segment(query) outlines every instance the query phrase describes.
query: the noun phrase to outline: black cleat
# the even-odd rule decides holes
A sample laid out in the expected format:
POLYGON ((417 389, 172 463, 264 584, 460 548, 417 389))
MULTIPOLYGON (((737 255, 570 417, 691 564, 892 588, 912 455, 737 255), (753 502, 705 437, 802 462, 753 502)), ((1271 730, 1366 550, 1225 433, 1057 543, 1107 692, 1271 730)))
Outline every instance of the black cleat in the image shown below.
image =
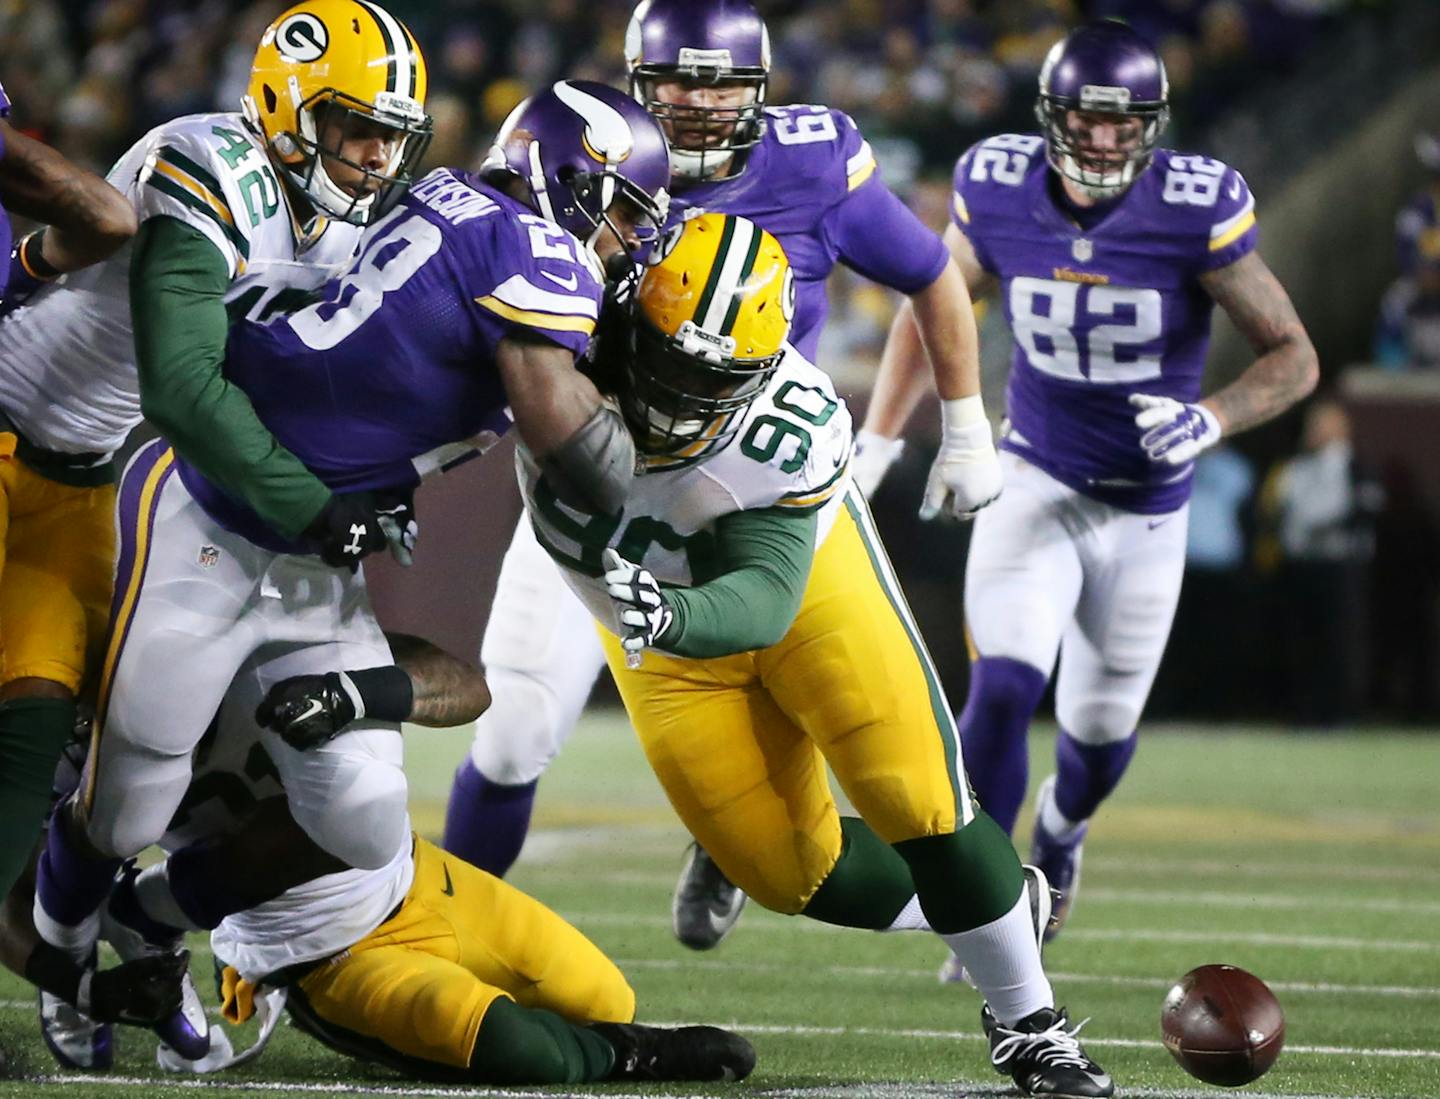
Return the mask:
POLYGON ((676 1028, 662 1028, 633 1024, 596 1023, 589 1028, 604 1037, 615 1050, 615 1064, 607 1080, 685 1081, 738 1081, 748 1076, 756 1064, 756 1054, 750 1043, 739 1035, 714 1026, 687 1026, 676 1028))
POLYGON ((1010 1075, 1025 1096, 1064 1097, 1068 1099, 1104 1099, 1114 1094, 1114 1085, 1110 1076, 1087 1056, 1077 1037, 1083 1022, 1070 1030, 1064 1009, 1043 1008, 1010 1026, 995 1023, 988 1033, 992 1064, 998 1073, 1010 1075))
POLYGON ((691 842, 672 902, 672 925, 675 937, 684 945, 695 950, 710 950, 727 936, 737 923, 746 901, 746 894, 731 882, 699 844, 691 842))

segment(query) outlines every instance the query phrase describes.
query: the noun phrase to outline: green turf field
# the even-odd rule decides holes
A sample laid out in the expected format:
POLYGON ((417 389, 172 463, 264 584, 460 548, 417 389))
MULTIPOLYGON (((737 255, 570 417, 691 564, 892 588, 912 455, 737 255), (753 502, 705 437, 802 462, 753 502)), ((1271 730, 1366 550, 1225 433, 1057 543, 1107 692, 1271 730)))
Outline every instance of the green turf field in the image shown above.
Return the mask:
MULTIPOLYGON (((1194 965, 1224 961, 1248 968, 1272 984, 1288 1014, 1288 1046, 1275 1069, 1244 1092, 1264 1096, 1440 1097, 1440 736, 1384 733, 1314 735, 1188 729, 1150 729, 1125 784, 1092 830, 1080 903, 1070 926, 1046 954, 1058 995, 1075 1018, 1094 1017, 1083 1033, 1091 1051, 1114 1075, 1124 1095, 1157 1097, 1226 1094, 1188 1080, 1158 1042, 1159 1006, 1168 984, 1194 965)), ((985 1059, 974 992, 934 982, 942 951, 933 937, 844 931, 750 909, 733 937, 710 955, 693 955, 670 939, 668 901, 685 842, 621 720, 593 715, 543 784, 535 834, 512 879, 572 919, 618 960, 633 981, 645 1022, 706 1021, 732 1025, 754 1040, 761 1062, 749 1082, 726 1089, 627 1089, 637 1095, 740 1093, 796 1098, 994 1095, 1006 1090, 985 1059)), ((61 1078, 37 1038, 31 996, 21 981, 0 975, 0 1042, 9 1057, 0 1096, 161 1097, 223 1087, 259 1096, 344 1093, 453 1094, 348 1063, 284 1027, 261 1060, 217 1079, 162 1079, 148 1034, 127 1031, 111 1078, 61 1078)), ((465 746, 465 735, 425 733, 412 738, 410 767, 418 828, 437 833, 450 771, 465 746)), ((1046 771, 1050 737, 1037 734, 1032 745, 1038 780, 1046 771)), ((210 964, 202 939, 195 941, 197 965, 210 964)))

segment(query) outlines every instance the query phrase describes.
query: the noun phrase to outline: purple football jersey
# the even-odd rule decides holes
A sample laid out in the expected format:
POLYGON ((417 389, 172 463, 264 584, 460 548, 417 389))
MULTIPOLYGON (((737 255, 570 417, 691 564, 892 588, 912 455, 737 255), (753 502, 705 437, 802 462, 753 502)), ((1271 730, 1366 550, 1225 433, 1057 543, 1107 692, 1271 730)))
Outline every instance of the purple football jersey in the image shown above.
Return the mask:
MULTIPOLYGON (((12 229, 7 213, 0 203, 0 257, 8 259, 12 243, 12 229)), ((8 118, 11 107, 11 102, 1 85, 0 87, 0 118, 8 118)), ((0 295, 3 295, 8 279, 8 263, 0 265, 0 295)), ((0 157, 4 156, 5 147, 3 135, 0 135, 0 157)))
MULTIPOLYGON (((358 255, 345 274, 325 284, 315 303, 265 323, 245 321, 230 330, 224 376, 247 394, 260 418, 283 445, 330 487, 346 491, 402 488, 416 483, 415 458, 486 432, 502 434, 508 427, 507 400, 494 357, 501 340, 515 334, 544 337, 579 356, 586 348, 598 314, 603 288, 598 272, 569 233, 465 172, 438 168, 412 187, 394 210, 365 232, 358 255)), ((294 551, 250 511, 182 464, 184 483, 215 519, 260 544, 281 551, 294 551)))
POLYGON ((1083 230, 1052 197, 1042 136, 1009 134, 988 139, 967 150, 955 167, 952 215, 985 269, 996 277, 1016 347, 1007 392, 1009 427, 1000 443, 1072 488, 1126 510, 1155 515, 1176 509, 1189 497, 1192 471, 1151 464, 1140 447, 1129 395, 1140 391, 1190 402, 1199 399, 1213 303, 1197 279, 1203 274, 1234 262, 1254 249, 1257 235, 1252 195, 1240 174, 1219 161, 1158 150, 1151 166, 1099 221, 1083 230))
POLYGON ((847 114, 821 106, 801 105, 766 109, 766 133, 747 158, 743 173, 733 178, 676 187, 670 206, 672 224, 704 210, 747 217, 774 235, 784 249, 795 274, 797 302, 789 341, 808 359, 814 360, 820 333, 829 308, 824 282, 838 261, 874 281, 908 294, 927 287, 941 273, 948 258, 943 243, 882 183, 871 149, 847 114))

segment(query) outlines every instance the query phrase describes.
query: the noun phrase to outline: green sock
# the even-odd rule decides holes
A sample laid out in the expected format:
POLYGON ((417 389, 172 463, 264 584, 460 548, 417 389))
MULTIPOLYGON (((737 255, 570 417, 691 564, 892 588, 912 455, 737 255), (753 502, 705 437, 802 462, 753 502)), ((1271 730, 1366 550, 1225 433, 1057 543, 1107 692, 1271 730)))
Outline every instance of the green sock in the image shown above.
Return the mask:
POLYGON ((6 896, 26 864, 38 838, 50 804, 56 764, 74 732, 77 708, 74 699, 19 698, 0 703, 0 896, 6 896))
POLYGON ((1008 836, 987 814, 978 810, 970 823, 954 833, 908 840, 894 846, 908 865, 923 911, 932 928, 939 934, 951 934, 980 927, 1006 914, 1012 909, 1024 886, 1021 865, 1008 836))
POLYGON ((586 1028, 572 1024, 548 1010, 523 1007, 504 997, 491 1003, 480 1026, 470 1063, 470 1078, 477 1082, 514 1085, 529 1084, 583 1083, 605 1079, 614 1066, 614 1048, 602 1036, 586 1028))
POLYGON ((859 818, 841 817, 842 852, 835 866, 800 914, 831 924, 877 930, 887 929, 916 892, 909 868, 892 847, 884 842, 859 818))

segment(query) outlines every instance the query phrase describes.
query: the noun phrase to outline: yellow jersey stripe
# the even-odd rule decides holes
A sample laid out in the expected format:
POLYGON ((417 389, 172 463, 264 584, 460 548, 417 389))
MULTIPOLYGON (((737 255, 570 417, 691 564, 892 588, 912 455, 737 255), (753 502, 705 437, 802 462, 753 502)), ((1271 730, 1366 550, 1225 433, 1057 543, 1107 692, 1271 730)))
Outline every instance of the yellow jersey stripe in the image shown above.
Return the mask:
POLYGON ((877 162, 872 158, 861 167, 848 175, 848 190, 853 191, 865 183, 875 172, 877 168, 877 162))
POLYGON ((517 308, 491 295, 473 299, 479 305, 508 320, 529 326, 549 330, 588 334, 593 333, 596 321, 592 318, 573 315, 559 315, 517 308))
POLYGON ((148 560, 151 529, 154 519, 155 496, 173 465, 175 457, 173 448, 167 448, 156 461, 143 484, 137 509, 137 521, 134 534, 135 542, 128 578, 117 577, 117 584, 123 580, 124 594, 111 628, 99 686, 95 720, 92 726, 91 758, 96 761, 90 768, 83 799, 87 808, 92 805, 98 767, 98 743, 107 713, 114 673, 136 606, 148 560))
POLYGON ((1209 242, 1209 250, 1213 252, 1223 249, 1241 236, 1256 223, 1256 216, 1252 209, 1227 231, 1209 242))
POLYGON ((185 189, 203 202, 210 208, 227 224, 234 228, 235 223, 227 204, 197 180, 165 160, 157 159, 154 165, 155 171, 185 189))

